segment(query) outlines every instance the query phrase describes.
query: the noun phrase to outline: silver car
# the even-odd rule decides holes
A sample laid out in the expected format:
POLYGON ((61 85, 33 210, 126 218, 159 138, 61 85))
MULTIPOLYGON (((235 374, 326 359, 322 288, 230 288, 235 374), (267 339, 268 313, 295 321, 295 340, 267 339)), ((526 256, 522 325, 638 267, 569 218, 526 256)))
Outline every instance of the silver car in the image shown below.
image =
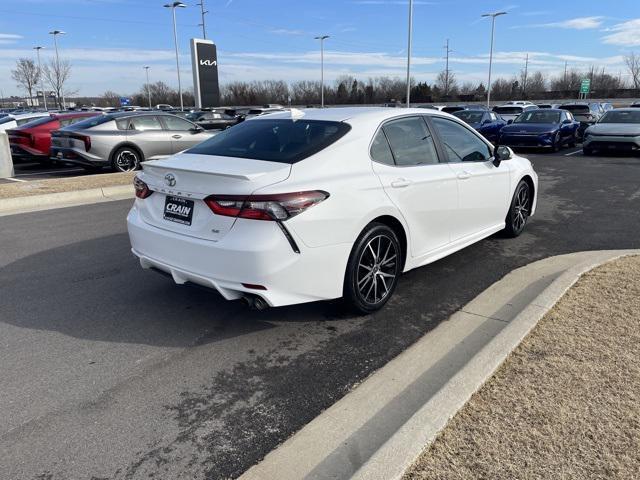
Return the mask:
POLYGON ((595 152, 609 152, 613 151, 636 152, 640 151, 640 109, 634 108, 624 108, 611 110, 604 114, 597 123, 587 128, 584 133, 583 152, 586 155, 591 155, 595 152))
POLYGON ((52 133, 51 160, 80 165, 90 170, 94 170, 103 167, 110 167, 113 171, 124 172, 139 169, 142 161, 158 159, 183 151, 213 136, 216 132, 208 132, 190 121, 171 114, 158 112, 120 112, 92 118, 61 129, 52 133))

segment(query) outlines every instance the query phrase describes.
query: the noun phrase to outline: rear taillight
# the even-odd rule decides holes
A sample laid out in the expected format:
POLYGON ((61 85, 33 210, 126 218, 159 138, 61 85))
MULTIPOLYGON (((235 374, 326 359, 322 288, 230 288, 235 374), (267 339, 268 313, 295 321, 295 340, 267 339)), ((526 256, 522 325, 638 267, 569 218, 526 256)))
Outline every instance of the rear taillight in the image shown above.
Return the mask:
POLYGON ((35 143, 35 139, 33 135, 27 132, 17 131, 9 131, 8 133, 10 136, 10 142, 18 144, 28 145, 32 145, 35 143))
POLYGON ((70 134, 69 137, 83 142, 85 147, 85 151, 89 151, 91 147, 91 140, 89 136, 85 135, 75 134, 70 134))
POLYGON ((144 199, 150 196, 153 192, 146 183, 136 176, 133 181, 135 192, 136 198, 144 199))
POLYGON ((252 195, 248 196, 236 195, 212 195, 204 199, 205 202, 214 213, 218 215, 268 221, 282 221, 299 214, 329 197, 329 193, 322 191, 307 191, 301 192, 266 195, 252 195))

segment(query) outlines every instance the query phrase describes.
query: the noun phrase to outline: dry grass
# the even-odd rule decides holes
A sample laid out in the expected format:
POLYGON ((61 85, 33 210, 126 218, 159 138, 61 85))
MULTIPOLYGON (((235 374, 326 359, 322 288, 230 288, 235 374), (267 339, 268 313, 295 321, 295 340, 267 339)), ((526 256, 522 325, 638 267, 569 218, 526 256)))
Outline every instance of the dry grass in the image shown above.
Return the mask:
POLYGON ((31 181, 26 183, 16 183, 0 184, 0 199, 5 198, 23 197, 28 196, 82 190, 112 186, 127 185, 132 183, 135 172, 128 172, 126 173, 116 173, 92 175, 86 175, 68 178, 52 179, 31 181))
POLYGON ((458 414, 406 475, 404 479, 640 479, 640 257, 630 257, 611 262, 584 275, 578 282, 544 318, 494 375, 458 414))

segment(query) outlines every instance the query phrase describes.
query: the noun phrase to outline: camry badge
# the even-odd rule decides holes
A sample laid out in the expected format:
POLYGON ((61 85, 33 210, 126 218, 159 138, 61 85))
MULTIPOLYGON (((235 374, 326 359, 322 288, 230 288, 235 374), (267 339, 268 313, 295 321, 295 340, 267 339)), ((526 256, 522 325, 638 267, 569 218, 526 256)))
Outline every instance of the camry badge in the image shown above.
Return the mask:
POLYGON ((176 179, 174 174, 170 173, 168 173, 164 178, 166 184, 170 187, 174 187, 176 184, 176 179))

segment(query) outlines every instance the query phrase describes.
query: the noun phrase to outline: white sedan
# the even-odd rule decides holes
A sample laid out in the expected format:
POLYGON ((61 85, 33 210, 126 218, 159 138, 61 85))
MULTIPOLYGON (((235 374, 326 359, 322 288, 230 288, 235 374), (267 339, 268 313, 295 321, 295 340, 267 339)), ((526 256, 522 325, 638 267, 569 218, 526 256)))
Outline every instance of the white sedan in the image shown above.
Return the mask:
POLYGON ((184 152, 162 160, 146 162, 135 180, 136 201, 127 218, 132 249, 142 266, 169 274, 177 284, 192 283, 214 288, 226 299, 246 298, 254 307, 279 306, 342 297, 350 307, 365 314, 381 308, 393 294, 401 273, 442 258, 499 231, 513 237, 520 235, 536 206, 538 180, 530 162, 505 147, 496 148, 455 117, 431 109, 331 108, 277 113, 248 120, 184 152))

